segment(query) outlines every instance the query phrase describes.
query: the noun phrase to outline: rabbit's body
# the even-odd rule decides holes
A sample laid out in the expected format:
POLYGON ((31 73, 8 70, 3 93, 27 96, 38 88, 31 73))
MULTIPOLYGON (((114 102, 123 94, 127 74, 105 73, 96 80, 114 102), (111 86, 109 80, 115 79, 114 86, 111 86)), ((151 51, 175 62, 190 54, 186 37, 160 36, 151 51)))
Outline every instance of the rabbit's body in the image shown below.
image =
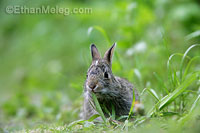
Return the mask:
POLYGON ((138 93, 131 83, 124 79, 113 75, 112 73, 111 66, 111 61, 115 44, 105 53, 103 60, 101 57, 95 45, 91 45, 92 58, 93 60, 91 65, 87 73, 87 79, 84 86, 84 98, 83 113, 83 117, 84 119, 88 119, 95 114, 97 114, 97 111, 93 108, 91 104, 95 104, 93 102, 92 96, 92 92, 95 94, 101 106, 106 117, 109 117, 108 111, 111 115, 112 113, 112 109, 114 108, 116 116, 117 117, 128 115, 130 110, 133 99, 133 91, 134 89, 135 97, 135 101, 138 101, 139 99, 138 93))

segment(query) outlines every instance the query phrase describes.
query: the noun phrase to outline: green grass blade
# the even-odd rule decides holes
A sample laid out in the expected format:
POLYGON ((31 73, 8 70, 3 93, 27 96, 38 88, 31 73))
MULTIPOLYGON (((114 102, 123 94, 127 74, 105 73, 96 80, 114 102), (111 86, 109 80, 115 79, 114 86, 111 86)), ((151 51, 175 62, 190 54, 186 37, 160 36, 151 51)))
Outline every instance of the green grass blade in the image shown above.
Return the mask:
POLYGON ((200 30, 196 30, 198 31, 195 31, 186 36, 185 38, 187 41, 192 39, 196 37, 199 37, 200 35, 200 30))
POLYGON ((180 79, 182 82, 182 73, 183 75, 182 70, 183 72, 183 67, 184 61, 187 56, 187 55, 191 49, 197 46, 200 46, 200 44, 195 44, 191 46, 187 49, 182 58, 180 68, 180 79))
POLYGON ((193 111, 196 106, 198 101, 200 97, 200 94, 199 94, 196 99, 191 108, 189 112, 190 113, 193 111))
POLYGON ((105 104, 104 105, 103 103, 102 108, 105 112, 105 113, 109 114, 110 117, 111 115, 105 104))
POLYGON ((128 132, 128 125, 129 121, 127 120, 125 120, 124 125, 123 125, 121 130, 123 131, 125 129, 126 132, 128 132))
POLYGON ((129 120, 131 117, 134 106, 135 102, 135 92, 133 88, 133 97, 132 104, 130 109, 129 114, 127 119, 129 120))
POLYGON ((105 123, 106 123, 106 119, 103 112, 97 99, 95 94, 93 92, 92 95, 95 105, 97 111, 105 123))
POLYGON ((103 28, 99 26, 91 26, 93 27, 89 27, 88 30, 88 35, 90 35, 93 30, 94 29, 95 29, 101 33, 107 41, 110 46, 111 42, 107 34, 103 28))
MULTIPOLYGON (((158 101, 150 110, 147 114, 148 119, 149 118, 152 117, 153 114, 155 114, 159 105, 160 101, 158 101)), ((164 98, 165 98, 165 97, 164 96, 164 98)), ((162 99, 161 98, 161 100, 162 100, 162 99)))
POLYGON ((165 97, 165 98, 161 100, 159 108, 160 110, 164 108, 166 106, 172 102, 183 92, 184 92, 185 89, 193 82, 197 79, 197 75, 200 73, 198 72, 196 73, 195 73, 191 75, 186 79, 188 80, 186 80, 179 86, 171 93, 165 97))
POLYGON ((168 105, 176 99, 189 85, 197 79, 199 74, 200 74, 200 72, 197 72, 191 75, 187 78, 189 80, 186 80, 178 87, 173 92, 168 95, 167 95, 164 97, 154 105, 154 107, 147 113, 147 117, 151 117, 154 113, 155 114, 157 106, 159 106, 159 110, 161 110, 166 106, 168 105))
POLYGON ((92 121, 100 116, 99 114, 96 114, 92 116, 88 119, 89 122, 93 122, 92 121))
POLYGON ((158 101, 159 101, 159 98, 156 92, 152 89, 147 89, 150 94, 158 101))
POLYGON ((147 88, 144 88, 141 93, 140 95, 143 96, 144 94, 145 91, 146 93, 147 88))
POLYGON ((141 93, 141 97, 143 95, 145 91, 149 91, 147 92, 152 95, 158 102, 159 100, 159 98, 157 94, 153 89, 145 88, 141 93))
POLYGON ((174 77, 173 75, 174 80, 173 78, 175 85, 175 86, 179 86, 180 84, 176 71, 174 71, 174 77))
POLYGON ((183 77, 183 81, 184 81, 186 76, 188 73, 190 67, 193 61, 194 61, 199 58, 200 58, 200 56, 196 56, 192 58, 187 65, 185 69, 183 77))
POLYGON ((83 124, 87 121, 92 122, 92 121, 100 116, 99 114, 96 114, 92 116, 87 120, 78 120, 71 123, 66 127, 69 128, 70 128, 78 124, 83 124))
POLYGON ((144 116, 139 118, 135 121, 134 122, 135 127, 139 126, 140 125, 145 122, 148 118, 149 117, 144 116))
POLYGON ((86 121, 88 120, 76 120, 78 121, 74 121, 67 126, 69 128, 70 128, 78 124, 82 124, 86 121))
POLYGON ((196 107, 198 100, 199 102, 200 95, 198 95, 190 110, 189 113, 180 119, 178 120, 180 128, 181 127, 186 123, 186 122, 190 120, 193 113, 195 107, 196 107))
POLYGON ((115 120, 115 115, 116 117, 114 105, 112 103, 112 119, 115 120))
POLYGON ((121 116, 115 120, 119 120, 118 121, 122 119, 128 119, 128 115, 125 115, 121 116))
POLYGON ((165 116, 172 116, 176 115, 179 116, 179 113, 177 112, 162 112, 162 116, 164 117, 165 116))
POLYGON ((173 78, 172 74, 173 76, 172 72, 171 61, 173 57, 178 56, 183 56, 183 54, 179 53, 175 53, 171 55, 168 60, 167 63, 168 77, 168 79, 173 86, 175 87, 175 82, 174 84, 175 80, 174 82, 173 78))

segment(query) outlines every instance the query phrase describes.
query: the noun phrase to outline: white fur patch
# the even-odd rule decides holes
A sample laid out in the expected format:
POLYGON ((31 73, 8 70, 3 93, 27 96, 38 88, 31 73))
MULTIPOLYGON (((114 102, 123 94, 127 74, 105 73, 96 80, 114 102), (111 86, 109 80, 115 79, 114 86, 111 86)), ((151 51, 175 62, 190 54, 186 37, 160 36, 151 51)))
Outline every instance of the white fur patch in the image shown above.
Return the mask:
POLYGON ((90 87, 87 85, 86 86, 86 87, 89 91, 90 87))
POLYGON ((95 63, 96 67, 98 63, 98 59, 95 63))

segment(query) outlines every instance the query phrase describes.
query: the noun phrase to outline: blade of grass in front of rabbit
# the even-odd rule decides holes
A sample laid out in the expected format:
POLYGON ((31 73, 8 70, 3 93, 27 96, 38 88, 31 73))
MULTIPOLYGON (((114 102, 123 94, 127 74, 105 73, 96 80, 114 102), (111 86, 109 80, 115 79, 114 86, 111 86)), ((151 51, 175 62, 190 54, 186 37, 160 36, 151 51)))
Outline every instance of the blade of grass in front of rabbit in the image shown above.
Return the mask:
POLYGON ((129 114, 126 120, 125 121, 123 126, 122 127, 122 131, 125 127, 127 131, 128 129, 128 121, 130 118, 131 117, 134 106, 135 102, 135 92, 133 87, 133 97, 132 104, 130 109, 129 114))
POLYGON ((115 109, 113 103, 112 106, 112 119, 115 120, 115 109))
POLYGON ((99 114, 96 114, 92 116, 88 119, 89 122, 93 122, 92 121, 100 116, 99 114))
POLYGON ((134 108, 135 100, 135 92, 133 88, 133 98, 131 107, 129 113, 128 120, 129 120, 132 114, 133 108, 134 108))
POLYGON ((104 113, 107 113, 110 117, 111 115, 106 106, 105 103, 102 105, 102 109, 106 112, 104 113))
POLYGON ((88 120, 78 120, 73 122, 72 122, 69 124, 68 124, 67 128, 70 129, 78 124, 82 124, 86 121, 88 120))
POLYGON ((92 95, 95 105, 97 111, 103 120, 105 124, 106 123, 106 119, 103 112, 97 99, 95 94, 93 92, 92 95))

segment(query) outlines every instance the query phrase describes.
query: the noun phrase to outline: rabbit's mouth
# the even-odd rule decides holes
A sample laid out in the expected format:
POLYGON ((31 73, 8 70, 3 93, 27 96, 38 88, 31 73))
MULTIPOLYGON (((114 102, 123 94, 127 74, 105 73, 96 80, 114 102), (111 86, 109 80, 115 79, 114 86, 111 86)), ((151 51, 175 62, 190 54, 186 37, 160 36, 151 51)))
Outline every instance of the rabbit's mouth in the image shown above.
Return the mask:
POLYGON ((86 86, 89 92, 92 92, 98 94, 96 93, 101 93, 105 91, 105 89, 101 87, 97 84, 94 88, 90 88, 88 85, 86 86))
POLYGON ((86 86, 89 91, 92 92, 96 92, 99 87, 100 86, 96 85, 94 86, 96 87, 92 88, 88 85, 86 86))

